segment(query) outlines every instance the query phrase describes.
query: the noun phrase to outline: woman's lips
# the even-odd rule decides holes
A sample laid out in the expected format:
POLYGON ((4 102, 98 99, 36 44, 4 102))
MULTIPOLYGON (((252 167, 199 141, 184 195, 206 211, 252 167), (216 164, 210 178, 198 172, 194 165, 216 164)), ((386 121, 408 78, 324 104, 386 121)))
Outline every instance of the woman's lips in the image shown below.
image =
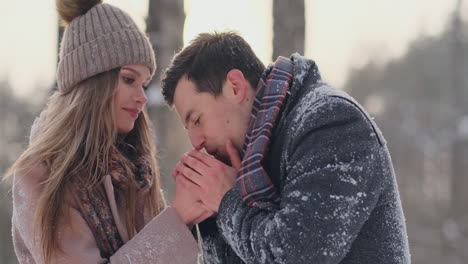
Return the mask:
POLYGON ((136 119, 138 116, 140 112, 140 111, 136 109, 126 108, 122 108, 130 114, 130 116, 131 116, 136 119))

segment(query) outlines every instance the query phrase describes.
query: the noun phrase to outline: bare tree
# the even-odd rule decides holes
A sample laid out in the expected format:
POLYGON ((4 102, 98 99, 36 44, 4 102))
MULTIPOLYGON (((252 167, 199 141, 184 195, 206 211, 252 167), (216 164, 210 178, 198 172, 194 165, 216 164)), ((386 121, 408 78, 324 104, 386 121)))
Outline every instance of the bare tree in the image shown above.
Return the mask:
POLYGON ((175 113, 168 108, 163 102, 160 89, 161 73, 169 64, 173 56, 183 45, 183 29, 185 18, 183 0, 150 0, 147 21, 147 32, 153 45, 156 54, 157 70, 152 82, 149 95, 150 99, 149 112, 155 126, 163 186, 167 193, 168 198, 172 198, 174 185, 171 175, 172 170, 182 153, 190 147, 186 134, 175 113))
POLYGON ((168 66, 175 52, 176 52, 183 46, 183 29, 185 18, 183 0, 149 0, 149 10, 147 20, 147 30, 156 53, 158 68, 155 77, 155 81, 159 81, 162 70, 168 66))
POLYGON ((289 1, 285 0, 273 0, 273 29, 274 33, 273 46, 273 61, 277 59, 278 56, 288 56, 295 52, 302 54, 304 53, 305 31, 305 4, 303 0, 293 0, 289 1))
POLYGON ((447 231, 445 247, 445 254, 455 260, 462 262, 468 260, 468 253, 465 251, 468 246, 468 214, 466 208, 468 201, 468 195, 464 187, 468 186, 468 168, 466 160, 468 156, 468 105, 467 76, 468 70, 465 57, 466 50, 464 48, 467 44, 464 25, 463 24, 461 14, 463 0, 457 0, 455 8, 452 17, 452 67, 451 71, 452 75, 452 83, 451 92, 449 92, 450 100, 458 109, 457 113, 458 117, 452 128, 453 132, 452 172, 451 176, 452 184, 452 201, 450 213, 448 216, 450 221, 446 227, 447 231))
MULTIPOLYGON (((462 87, 465 85, 465 79, 463 75, 464 52, 463 47, 464 37, 463 33, 461 13, 462 5, 462 0, 457 0, 456 6, 453 12, 452 19, 452 27, 451 31, 452 35, 452 71, 451 69, 452 77, 452 92, 448 94, 452 96, 451 101, 459 105, 465 105, 468 103, 466 98, 468 95, 462 87)), ((466 111, 467 107, 464 107, 464 109, 461 109, 463 114, 468 114, 466 111)))

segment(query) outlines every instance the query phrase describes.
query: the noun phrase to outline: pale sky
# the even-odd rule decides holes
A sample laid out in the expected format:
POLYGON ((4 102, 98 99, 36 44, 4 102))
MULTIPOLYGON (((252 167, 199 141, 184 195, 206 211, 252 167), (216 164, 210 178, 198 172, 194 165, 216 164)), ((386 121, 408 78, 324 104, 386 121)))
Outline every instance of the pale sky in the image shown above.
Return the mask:
MULTIPOLYGON (((347 74, 350 68, 359 67, 372 59, 382 63, 405 53, 410 41, 425 35, 438 35, 447 23, 449 14, 453 10, 456 0, 385 0, 355 0, 351 1, 333 0, 306 0, 306 42, 305 55, 316 61, 325 80, 332 84, 341 88, 347 78, 347 74)), ((8 78, 18 96, 28 96, 46 92, 38 87, 48 87, 54 81, 56 57, 56 24, 57 18, 54 0, 28 1, 29 2, 0 0, 0 31, 1 35, 0 48, 0 79, 8 78)), ((185 0, 185 9, 187 17, 184 37, 185 43, 198 33, 215 30, 230 29, 239 31, 252 46, 254 50, 266 65, 270 61, 272 50, 271 42, 272 38, 272 0, 185 0)), ((147 0, 107 0, 103 2, 114 4, 129 12, 142 29, 148 5, 147 0)), ((464 4, 464 18, 468 17, 467 4, 464 4)))

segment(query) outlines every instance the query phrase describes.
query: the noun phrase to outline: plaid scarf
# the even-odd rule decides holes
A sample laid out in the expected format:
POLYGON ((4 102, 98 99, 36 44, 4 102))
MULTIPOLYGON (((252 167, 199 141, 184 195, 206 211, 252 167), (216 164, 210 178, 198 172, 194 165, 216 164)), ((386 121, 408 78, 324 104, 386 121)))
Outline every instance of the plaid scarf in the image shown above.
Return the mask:
MULTIPOLYGON (((102 197, 99 192, 86 186, 82 181, 78 180, 81 177, 72 177, 72 185, 75 192, 80 213, 90 228, 96 241, 98 247, 100 251, 101 257, 109 259, 124 243, 117 229, 107 197, 102 197)), ((148 192, 153 182, 154 176, 148 161, 145 157, 137 157, 132 160, 132 170, 135 176, 135 180, 131 181, 125 173, 124 167, 121 161, 124 157, 116 149, 112 149, 109 158, 110 162, 108 168, 114 188, 118 191, 123 191, 130 187, 130 184, 136 184, 137 192, 148 192)))
POLYGON ((242 153, 243 158, 236 182, 236 186, 240 191, 244 201, 250 206, 267 209, 272 207, 276 207, 279 201, 279 194, 262 165, 263 159, 268 149, 273 128, 279 112, 292 82, 293 74, 293 64, 291 60, 284 57, 279 57, 277 61, 266 69, 261 78, 258 85, 256 97, 253 106, 247 134, 242 153))

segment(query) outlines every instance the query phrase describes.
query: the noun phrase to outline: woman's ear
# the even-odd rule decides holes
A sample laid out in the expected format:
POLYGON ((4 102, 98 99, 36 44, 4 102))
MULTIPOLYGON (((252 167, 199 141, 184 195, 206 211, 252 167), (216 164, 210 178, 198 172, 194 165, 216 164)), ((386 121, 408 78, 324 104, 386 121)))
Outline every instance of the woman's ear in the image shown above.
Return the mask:
POLYGON ((226 79, 226 83, 225 83, 227 87, 223 87, 229 90, 225 92, 227 92, 228 97, 238 104, 243 102, 246 98, 247 94, 247 89, 249 89, 249 87, 248 83, 243 74, 240 70, 236 69, 231 69, 227 74, 226 79))

